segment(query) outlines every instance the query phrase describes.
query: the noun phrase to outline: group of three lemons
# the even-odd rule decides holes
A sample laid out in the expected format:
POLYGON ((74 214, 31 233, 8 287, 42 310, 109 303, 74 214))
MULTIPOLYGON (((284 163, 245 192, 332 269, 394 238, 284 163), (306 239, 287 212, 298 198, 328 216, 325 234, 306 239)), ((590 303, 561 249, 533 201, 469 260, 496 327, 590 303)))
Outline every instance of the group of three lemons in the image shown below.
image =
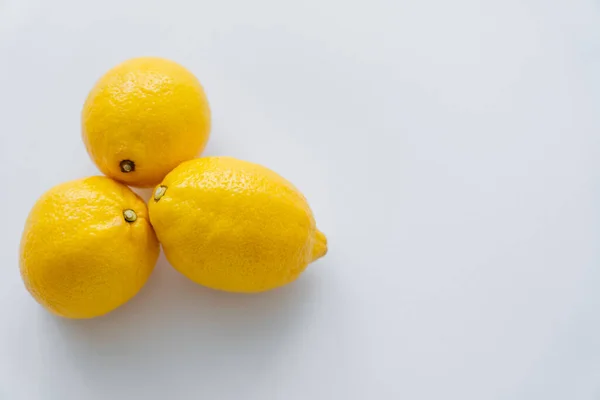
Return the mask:
POLYGON ((159 256, 159 242, 171 265, 188 278, 202 285, 223 291, 253 293, 265 291, 287 284, 299 276, 309 263, 323 256, 327 250, 326 237, 316 228, 314 217, 303 195, 290 182, 263 166, 228 157, 195 158, 204 148, 209 136, 211 121, 209 105, 202 86, 193 74, 175 62, 159 58, 139 58, 124 62, 106 73, 91 90, 82 110, 82 136, 89 154, 97 166, 108 177, 96 176, 60 184, 42 195, 29 214, 21 240, 20 257, 21 275, 28 290, 37 301, 54 314, 69 318, 91 318, 108 313, 131 299, 147 281, 159 256), (148 204, 126 186, 155 187, 148 204))

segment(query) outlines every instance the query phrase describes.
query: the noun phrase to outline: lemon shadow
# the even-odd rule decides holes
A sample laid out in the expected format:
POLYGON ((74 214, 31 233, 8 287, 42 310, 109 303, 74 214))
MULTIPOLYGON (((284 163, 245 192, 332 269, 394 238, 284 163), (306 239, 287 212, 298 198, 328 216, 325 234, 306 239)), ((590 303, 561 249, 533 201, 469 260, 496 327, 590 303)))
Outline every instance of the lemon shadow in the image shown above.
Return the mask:
POLYGON ((144 200, 145 203, 148 203, 152 195, 154 189, 152 188, 140 188, 130 187, 131 190, 144 200))
POLYGON ((102 393, 107 382, 125 380, 133 388, 142 386, 152 380, 175 384, 193 371, 202 371, 195 379, 207 385, 222 378, 222 374, 257 374, 289 346, 301 339, 302 327, 310 322, 311 314, 317 307, 312 280, 302 277, 288 286, 265 293, 250 295, 228 293, 211 290, 195 284, 175 271, 161 254, 158 264, 148 283, 137 296, 124 306, 103 317, 90 320, 67 320, 47 315, 48 321, 55 326, 63 343, 54 350, 55 354, 73 364, 88 387, 102 393), (177 371, 177 365, 185 365, 184 371, 177 371))

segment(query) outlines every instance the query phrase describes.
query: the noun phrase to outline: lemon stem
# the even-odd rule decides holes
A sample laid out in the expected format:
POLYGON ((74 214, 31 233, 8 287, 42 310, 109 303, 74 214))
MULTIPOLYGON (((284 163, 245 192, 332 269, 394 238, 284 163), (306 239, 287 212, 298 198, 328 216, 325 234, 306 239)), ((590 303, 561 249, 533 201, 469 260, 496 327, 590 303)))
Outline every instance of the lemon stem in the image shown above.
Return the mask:
POLYGON ((167 187, 162 185, 161 184, 156 190, 154 194, 154 199, 155 201, 159 201, 164 195, 166 193, 167 187))
POLYGON ((133 161, 129 160, 124 160, 122 161, 121 161, 119 165, 120 165, 121 172, 127 173, 132 172, 135 170, 135 164, 133 161))
POLYGON ((124 218, 126 221, 131 223, 136 221, 137 219, 137 215, 134 210, 130 209, 126 209, 128 210, 124 210, 123 213, 124 218))

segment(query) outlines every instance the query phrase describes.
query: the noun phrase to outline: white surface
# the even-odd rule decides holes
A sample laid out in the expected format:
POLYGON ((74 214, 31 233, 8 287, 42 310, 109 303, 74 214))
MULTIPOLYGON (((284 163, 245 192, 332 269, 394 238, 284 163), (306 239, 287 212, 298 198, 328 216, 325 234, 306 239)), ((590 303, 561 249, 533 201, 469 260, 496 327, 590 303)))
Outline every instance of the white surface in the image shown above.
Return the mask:
POLYGON ((0 0, 1 245, 0 300, 0 400, 130 399, 334 399, 581 400, 600 399, 600 137, 600 3, 588 0, 388 0, 128 1, 48 1, 0 0), (148 285, 133 301, 105 318, 77 323, 48 316, 26 293, 18 273, 17 251, 22 225, 30 208, 40 194, 61 181, 98 173, 87 157, 79 135, 79 113, 85 96, 97 78, 117 63, 139 54, 170 57, 193 70, 205 85, 214 113, 214 131, 206 154, 231 155, 265 164, 293 181, 309 198, 321 229, 329 235, 330 253, 290 287, 255 297, 228 295, 200 288, 174 272, 162 258, 148 285))

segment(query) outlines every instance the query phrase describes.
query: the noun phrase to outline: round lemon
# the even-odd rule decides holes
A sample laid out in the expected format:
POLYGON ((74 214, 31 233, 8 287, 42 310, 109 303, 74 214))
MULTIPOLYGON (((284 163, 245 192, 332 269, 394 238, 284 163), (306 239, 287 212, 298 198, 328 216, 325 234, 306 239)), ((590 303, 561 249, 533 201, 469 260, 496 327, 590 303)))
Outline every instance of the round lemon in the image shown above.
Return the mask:
POLYGON ((194 75, 182 66, 172 61, 160 58, 146 57, 128 60, 109 71, 99 80, 89 94, 82 111, 82 136, 89 154, 97 166, 105 175, 132 186, 151 187, 160 182, 168 172, 182 162, 196 157, 205 147, 210 133, 210 110, 203 88, 194 75))
POLYGON ((30 213, 23 232, 20 251, 20 269, 25 286, 36 300, 52 313, 69 318, 91 318, 108 313, 131 299, 143 286, 152 272, 159 254, 159 244, 148 219, 146 203, 127 187, 106 177, 91 177, 61 184, 46 192, 36 203, 30 213))
POLYGON ((274 172, 259 165, 227 157, 206 157, 185 162, 172 171, 155 190, 149 202, 150 218, 167 258, 173 267, 192 280, 207 287, 231 292, 260 292, 284 285, 294 280, 304 271, 308 264, 323 256, 327 250, 327 239, 316 227, 314 217, 303 195, 290 183, 274 172))

